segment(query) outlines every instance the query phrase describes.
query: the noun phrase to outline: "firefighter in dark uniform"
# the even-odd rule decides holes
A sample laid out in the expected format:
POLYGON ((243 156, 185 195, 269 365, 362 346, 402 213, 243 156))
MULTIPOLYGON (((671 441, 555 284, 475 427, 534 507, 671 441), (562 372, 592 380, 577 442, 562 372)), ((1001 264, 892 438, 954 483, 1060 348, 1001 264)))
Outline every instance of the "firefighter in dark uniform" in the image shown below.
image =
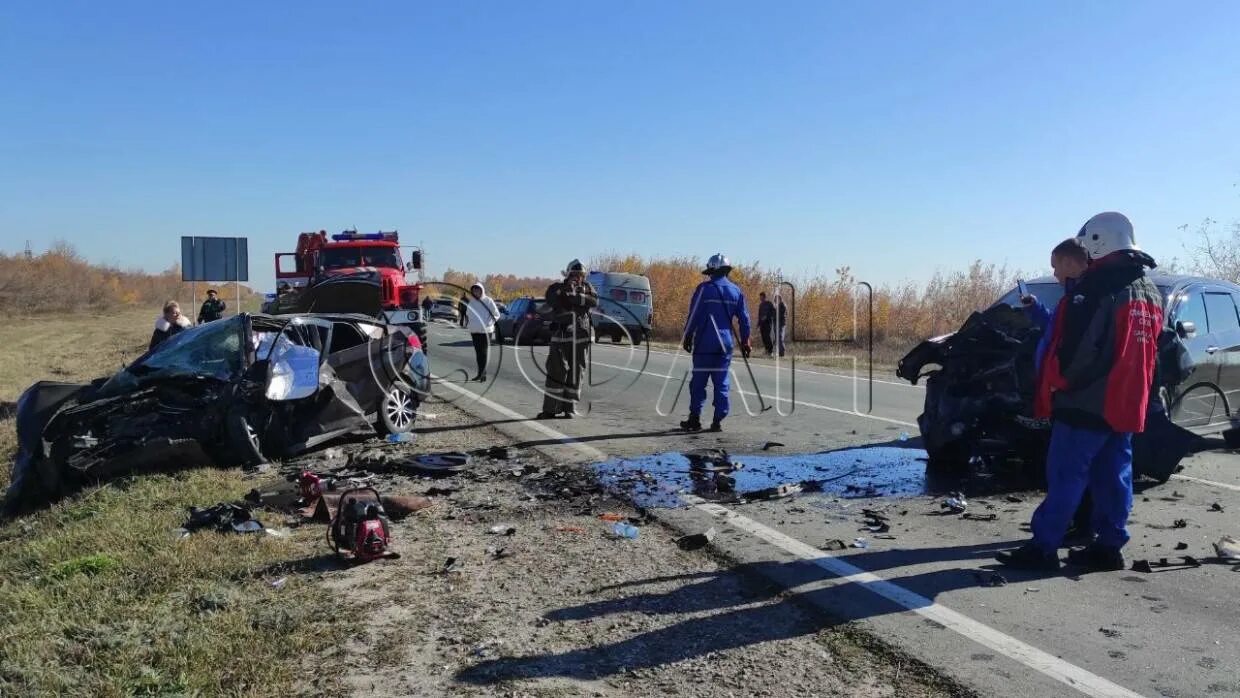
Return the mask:
POLYGON ((197 319, 197 324, 201 324, 217 320, 221 318, 226 309, 226 304, 218 296, 218 292, 214 289, 207 290, 207 299, 201 306, 197 319))
POLYGON ((577 414, 575 406, 581 397, 580 382, 588 362, 591 343, 591 324, 590 311, 598 305, 597 292, 586 279, 585 269, 580 260, 574 259, 565 269, 565 280, 551 285, 546 291, 545 300, 552 315, 550 344, 546 370, 545 396, 542 411, 537 415, 537 419, 549 419, 561 414, 568 419, 577 414))

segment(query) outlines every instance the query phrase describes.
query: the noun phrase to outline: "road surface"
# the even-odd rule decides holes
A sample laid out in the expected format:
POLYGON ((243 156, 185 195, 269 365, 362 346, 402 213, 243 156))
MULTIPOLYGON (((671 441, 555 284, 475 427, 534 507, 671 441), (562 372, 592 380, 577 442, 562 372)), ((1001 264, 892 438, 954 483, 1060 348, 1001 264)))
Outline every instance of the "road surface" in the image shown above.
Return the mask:
MULTIPOLYGON (((894 484, 876 476, 877 491, 842 491, 832 483, 821 493, 769 501, 719 506, 692 495, 678 496, 680 507, 657 509, 661 519, 688 532, 714 525, 722 534, 715 544, 738 563, 773 580, 791 593, 791 601, 821 608, 833 622, 855 621, 886 641, 989 695, 1191 696, 1240 694, 1236 665, 1240 654, 1240 566, 1219 564, 1148 574, 1129 571, 1079 576, 1003 573, 1004 586, 984 585, 996 569, 992 554, 1028 538, 1023 526, 1040 498, 1037 492, 1002 493, 970 502, 970 512, 996 515, 993 522, 940 515, 941 494, 926 492, 924 477, 909 475, 909 463, 917 464, 915 421, 924 392, 891 376, 875 376, 872 405, 866 380, 817 367, 796 370, 764 359, 752 361, 753 382, 740 361, 734 362, 733 412, 722 434, 686 434, 673 428, 687 413, 687 355, 605 343, 594 346, 587 415, 571 420, 531 421, 541 407, 545 347, 493 347, 488 383, 464 382, 476 371, 468 334, 445 323, 434 323, 430 335, 432 365, 439 380, 434 393, 494 424, 524 447, 537 447, 566 462, 609 462, 604 469, 612 474, 645 468, 658 472, 671 458, 640 460, 644 457, 718 446, 757 464, 758 479, 794 460, 834 478, 834 469, 855 467, 868 477, 889 462, 894 484), (891 519, 891 531, 877 535, 862 529, 861 508, 880 509, 891 519), (823 550, 834 539, 850 544, 860 536, 866 549, 823 550), (818 460, 793 455, 857 449, 818 460), (760 459, 775 453, 792 457, 779 462, 760 459), (768 441, 784 444, 763 453, 768 441)), ((1240 457, 1224 452, 1205 452, 1186 459, 1184 471, 1168 483, 1139 493, 1131 524, 1130 560, 1213 556, 1211 543, 1224 535, 1240 535, 1240 457)), ((679 484, 674 473, 656 480, 654 488, 675 489, 679 484)), ((732 646, 771 638, 728 638, 732 646)))

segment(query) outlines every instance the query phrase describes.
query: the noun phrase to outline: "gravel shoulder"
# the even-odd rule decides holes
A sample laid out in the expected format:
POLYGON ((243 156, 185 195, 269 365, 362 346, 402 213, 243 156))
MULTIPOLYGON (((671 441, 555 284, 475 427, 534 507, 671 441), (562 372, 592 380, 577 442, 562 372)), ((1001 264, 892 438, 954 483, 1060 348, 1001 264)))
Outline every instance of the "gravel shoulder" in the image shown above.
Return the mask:
MULTIPOLYGON (((763 580, 734 571, 729 563, 702 550, 681 551, 672 532, 603 492, 585 468, 553 463, 536 450, 523 450, 502 458, 476 457, 462 474, 436 478, 386 474, 378 477, 381 492, 433 495, 435 505, 394 525, 394 547, 403 557, 351 568, 320 570, 322 580, 354 609, 363 628, 348 645, 307 659, 316 667, 343 672, 342 687, 308 681, 302 690, 308 695, 330 690, 366 696, 451 695, 559 696, 704 695, 804 696, 809 695, 898 696, 962 695, 968 692, 847 624, 835 624, 763 580), (616 538, 600 514, 631 517, 639 532, 636 539, 616 538), (511 536, 488 533, 493 526, 515 527, 511 536)), ((435 416, 423 420, 415 443, 394 445, 353 444, 285 464, 287 470, 320 465, 329 457, 358 463, 375 458, 397 463, 421 453, 486 449, 511 443, 510 438, 455 407, 440 403, 425 406, 435 416)))

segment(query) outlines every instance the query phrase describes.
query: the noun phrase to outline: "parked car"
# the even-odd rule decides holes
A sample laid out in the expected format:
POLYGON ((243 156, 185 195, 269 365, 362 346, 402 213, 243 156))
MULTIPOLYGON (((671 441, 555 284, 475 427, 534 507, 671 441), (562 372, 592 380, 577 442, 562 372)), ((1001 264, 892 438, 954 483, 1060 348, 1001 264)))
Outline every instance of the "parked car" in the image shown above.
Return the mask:
POLYGON ((653 319, 653 298, 649 279, 642 275, 628 273, 593 271, 588 274, 588 280, 595 289, 599 299, 599 305, 591 314, 595 342, 607 337, 617 344, 627 336, 636 346, 649 337, 653 319))
POLYGON ((406 432, 413 428, 418 406, 429 389, 430 369, 418 339, 406 326, 387 325, 370 316, 322 314, 279 316, 242 314, 185 330, 162 343, 114 375, 85 384, 38 382, 23 393, 17 405, 18 451, 5 509, 56 498, 88 482, 115 474, 176 463, 256 464, 270 457, 293 455, 340 436, 406 432))
MULTIPOLYGON (((1042 463, 1050 425, 1032 418, 1034 353, 1040 333, 1019 308, 1019 292, 1013 288, 988 309, 970 317, 958 332, 923 341, 900 361, 896 374, 914 384, 926 378, 925 407, 917 422, 932 464, 951 466, 977 456, 1018 456, 1034 463, 1042 463)), ((1232 442, 1237 435, 1237 397, 1240 393, 1240 286, 1223 281, 1153 272, 1150 276, 1164 298, 1166 327, 1160 340, 1160 383, 1156 388, 1147 434, 1134 444, 1139 470, 1164 481, 1198 436, 1221 432, 1232 442), (1188 377, 1172 382, 1161 377, 1185 373, 1188 377), (1159 420, 1163 412, 1171 418, 1165 429, 1159 420)), ((1063 289, 1051 276, 1028 281, 1029 290, 1051 308, 1063 296, 1063 289)))
POLYGON ((445 319, 454 322, 459 322, 460 317, 457 300, 440 298, 435 301, 430 311, 430 315, 432 319, 445 319))
POLYGON ((512 300, 508 305, 507 309, 495 323, 495 340, 498 345, 510 339, 517 345, 526 345, 549 342, 551 333, 549 320, 546 313, 542 312, 545 301, 532 297, 523 297, 512 300))

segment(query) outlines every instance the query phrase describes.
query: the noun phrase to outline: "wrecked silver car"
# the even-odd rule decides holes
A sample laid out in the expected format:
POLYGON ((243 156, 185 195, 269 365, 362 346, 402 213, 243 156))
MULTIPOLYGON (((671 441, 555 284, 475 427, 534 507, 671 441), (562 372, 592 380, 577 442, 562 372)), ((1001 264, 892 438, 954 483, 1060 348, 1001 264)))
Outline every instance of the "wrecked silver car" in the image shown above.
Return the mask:
MULTIPOLYGON (((1033 418, 1033 399, 1035 388, 1035 352, 1042 332, 1017 305, 1018 297, 1014 289, 985 311, 973 313, 957 332, 923 341, 898 362, 897 376, 916 384, 924 377, 926 390, 923 412, 917 420, 932 469, 958 469, 973 460, 1020 459, 1035 474, 1042 472, 1050 434, 1050 422, 1033 418)), ((1135 473, 1166 482, 1199 437, 1168 417, 1180 415, 1180 399, 1193 367, 1175 330, 1167 328, 1159 341, 1160 353, 1155 386, 1147 416, 1146 432, 1133 438, 1135 473)), ((1029 286, 1043 302, 1056 303, 1063 292, 1053 278, 1031 281, 1029 286)), ((1169 298, 1177 298, 1174 292, 1164 291, 1169 298)))
POLYGON ((88 482, 174 463, 178 466, 210 463, 252 465, 269 458, 295 454, 340 436, 406 432, 412 429, 421 399, 429 393, 430 369, 419 339, 405 327, 383 324, 370 316, 321 314, 286 316, 242 314, 189 329, 165 341, 113 376, 82 384, 42 381, 25 390, 17 403, 16 418, 19 448, 4 506, 7 511, 61 497, 88 482))

